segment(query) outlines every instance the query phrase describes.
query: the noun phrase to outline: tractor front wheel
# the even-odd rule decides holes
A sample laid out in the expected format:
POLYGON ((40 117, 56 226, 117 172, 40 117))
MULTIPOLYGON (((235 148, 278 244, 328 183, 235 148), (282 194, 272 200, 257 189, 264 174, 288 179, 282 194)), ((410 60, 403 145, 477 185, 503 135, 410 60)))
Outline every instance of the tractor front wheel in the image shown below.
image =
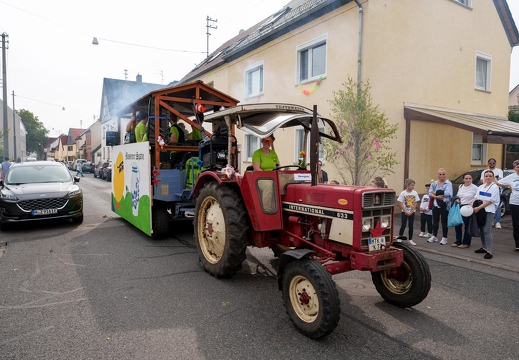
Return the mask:
POLYGON ((195 209, 195 241, 201 263, 205 270, 217 277, 226 277, 231 276, 241 269, 242 262, 246 259, 246 248, 248 244, 247 234, 249 229, 248 222, 248 215, 239 192, 231 187, 214 182, 206 183, 198 196, 195 209))
POLYGON ((325 336, 331 333, 337 326, 340 316, 340 303, 337 290, 334 282, 329 272, 316 260, 306 258, 301 260, 293 260, 286 267, 283 273, 282 284, 284 305, 291 320, 299 332, 312 339, 317 339, 325 336))
POLYGON ((404 308, 413 306, 418 304, 426 298, 431 286, 431 275, 429 267, 424 257, 416 250, 407 245, 400 243, 394 243, 393 246, 404 250, 404 259, 399 267, 372 273, 372 280, 378 292, 385 301, 396 306, 404 308))

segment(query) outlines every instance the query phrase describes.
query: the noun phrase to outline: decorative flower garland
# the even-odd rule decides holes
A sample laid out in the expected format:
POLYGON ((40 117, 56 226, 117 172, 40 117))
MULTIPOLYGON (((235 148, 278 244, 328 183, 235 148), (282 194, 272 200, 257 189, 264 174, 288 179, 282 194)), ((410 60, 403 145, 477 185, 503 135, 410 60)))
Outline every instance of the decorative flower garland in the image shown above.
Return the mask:
POLYGON ((299 89, 303 91, 301 92, 306 95, 308 95, 314 92, 320 86, 323 79, 322 75, 321 77, 319 77, 313 87, 308 90, 307 89, 303 89, 303 87, 300 83, 298 86, 299 89))

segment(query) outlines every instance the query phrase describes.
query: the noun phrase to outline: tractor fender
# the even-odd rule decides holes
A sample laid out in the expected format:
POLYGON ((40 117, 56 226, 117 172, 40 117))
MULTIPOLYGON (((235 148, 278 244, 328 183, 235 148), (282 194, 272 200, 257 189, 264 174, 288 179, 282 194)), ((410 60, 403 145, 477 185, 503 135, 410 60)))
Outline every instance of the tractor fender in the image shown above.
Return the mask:
POLYGON ((204 187, 206 183, 215 181, 220 184, 224 183, 227 185, 238 187, 236 180, 230 179, 222 180, 217 172, 211 171, 203 171, 199 176, 194 186, 193 192, 193 196, 197 196, 204 187))
POLYGON ((284 252, 280 255, 279 260, 277 272, 278 286, 279 290, 282 290, 282 279, 284 268, 291 262, 295 260, 299 260, 311 254, 315 254, 315 252, 311 250, 307 249, 296 249, 294 250, 289 250, 284 252))

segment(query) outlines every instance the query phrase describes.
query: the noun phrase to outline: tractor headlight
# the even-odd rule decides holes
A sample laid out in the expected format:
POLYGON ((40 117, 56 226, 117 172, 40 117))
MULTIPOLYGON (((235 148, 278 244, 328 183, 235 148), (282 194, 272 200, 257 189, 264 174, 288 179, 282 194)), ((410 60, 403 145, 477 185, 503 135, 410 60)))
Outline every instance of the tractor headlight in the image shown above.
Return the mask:
POLYGON ((382 216, 380 219, 380 224, 381 228, 389 228, 390 226, 390 216, 382 216))
POLYGON ((366 232, 373 228, 373 218, 364 218, 363 220, 362 227, 362 231, 365 232, 366 232))

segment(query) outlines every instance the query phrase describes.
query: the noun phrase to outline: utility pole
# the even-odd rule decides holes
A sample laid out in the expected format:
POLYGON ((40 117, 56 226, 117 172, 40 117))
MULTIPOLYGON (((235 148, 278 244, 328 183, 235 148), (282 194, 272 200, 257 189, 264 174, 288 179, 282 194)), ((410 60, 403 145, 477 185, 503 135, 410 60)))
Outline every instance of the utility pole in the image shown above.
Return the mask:
POLYGON ((4 157, 9 156, 9 146, 7 110, 7 89, 6 66, 6 51, 8 42, 7 37, 8 39, 8 34, 4 32, 1 36, 2 36, 2 64, 3 96, 3 131, 5 136, 3 138, 3 143, 4 157))
POLYGON ((13 159, 16 163, 17 160, 17 156, 16 139, 16 122, 15 103, 15 96, 14 89, 12 93, 13 103, 13 109, 12 107, 13 113, 13 141, 14 155, 13 159))
POLYGON ((211 34, 209 31, 209 29, 217 29, 217 26, 213 26, 208 22, 217 22, 217 19, 211 19, 208 15, 206 19, 207 21, 207 26, 206 24, 207 33, 206 31, 207 39, 207 58, 209 55, 209 37, 211 34))

